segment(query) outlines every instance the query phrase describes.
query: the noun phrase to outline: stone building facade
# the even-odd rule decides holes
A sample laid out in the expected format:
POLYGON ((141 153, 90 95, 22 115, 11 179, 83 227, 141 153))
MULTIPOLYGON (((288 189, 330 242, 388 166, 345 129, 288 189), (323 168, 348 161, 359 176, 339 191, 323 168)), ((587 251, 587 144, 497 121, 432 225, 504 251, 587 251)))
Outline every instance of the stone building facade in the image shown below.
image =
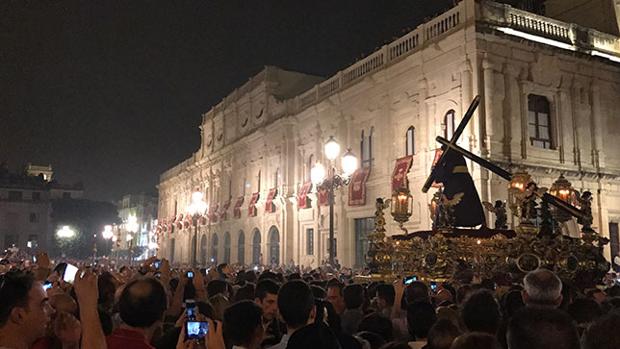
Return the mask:
POLYGON ((29 253, 39 250, 48 250, 50 246, 55 227, 51 216, 53 200, 67 198, 81 198, 83 194, 83 185, 67 185, 56 182, 53 178, 53 171, 51 166, 45 166, 27 165, 22 173, 10 173, 8 169, 0 164, 0 245, 2 251, 12 248, 16 248, 29 253))
MULTIPOLYGON (((343 147, 350 147, 369 171, 353 181, 350 187, 337 190, 335 200, 336 255, 342 265, 362 266, 367 245, 366 235, 373 230, 374 198, 390 196, 397 161, 411 155, 412 165, 406 176, 414 198, 413 216, 405 226, 409 231, 430 229, 431 223, 428 206, 433 193, 424 194, 420 191, 435 157, 437 135, 450 136, 473 98, 480 94, 482 102, 458 144, 513 171, 523 167, 543 186, 549 186, 563 173, 577 189, 593 192, 594 227, 606 236, 617 231, 620 220, 620 119, 615 113, 620 95, 620 38, 489 1, 463 0, 447 11, 326 80, 269 66, 204 114, 201 126, 202 145, 192 156, 160 176, 158 216, 162 254, 180 263, 189 262, 192 248, 196 248, 199 261, 254 263, 294 263, 315 266, 327 258, 329 217, 323 196, 309 185, 311 167, 317 161, 327 164, 321 147, 333 135, 343 147), (209 208, 199 225, 197 238, 184 214, 194 190, 204 191, 209 208)), ((483 200, 507 199, 507 182, 472 163, 468 166, 483 200)), ((389 225, 389 234, 400 231, 394 223, 389 225)))

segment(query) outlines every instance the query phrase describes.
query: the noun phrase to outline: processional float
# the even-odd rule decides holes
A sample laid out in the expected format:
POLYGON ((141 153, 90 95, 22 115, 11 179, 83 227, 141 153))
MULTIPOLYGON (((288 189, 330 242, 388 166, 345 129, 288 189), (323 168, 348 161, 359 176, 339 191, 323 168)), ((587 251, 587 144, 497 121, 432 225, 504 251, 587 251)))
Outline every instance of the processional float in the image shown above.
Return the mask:
POLYGON ((471 104, 450 140, 437 136, 436 140, 441 146, 441 154, 436 160, 429 176, 421 189, 425 194, 433 186, 439 187, 429 205, 433 230, 407 233, 403 226, 412 214, 412 196, 406 187, 393 192, 391 199, 377 198, 375 217, 375 231, 369 235, 369 250, 367 256, 367 265, 372 275, 383 279, 405 275, 415 275, 423 279, 441 281, 469 274, 492 280, 518 280, 526 273, 541 267, 553 270, 562 278, 582 288, 592 287, 598 283, 609 269, 609 264, 603 256, 603 246, 610 241, 592 230, 591 196, 590 192, 578 193, 562 175, 549 190, 538 186, 525 171, 513 173, 458 146, 457 142, 481 101, 478 95, 471 104), (494 204, 485 202, 483 206, 496 215, 495 229, 487 227, 482 204, 466 165, 466 158, 509 182, 508 188, 509 204, 513 215, 519 218, 518 224, 514 230, 507 229, 506 203, 498 199, 494 204), (388 208, 406 234, 386 236, 384 210, 388 208))

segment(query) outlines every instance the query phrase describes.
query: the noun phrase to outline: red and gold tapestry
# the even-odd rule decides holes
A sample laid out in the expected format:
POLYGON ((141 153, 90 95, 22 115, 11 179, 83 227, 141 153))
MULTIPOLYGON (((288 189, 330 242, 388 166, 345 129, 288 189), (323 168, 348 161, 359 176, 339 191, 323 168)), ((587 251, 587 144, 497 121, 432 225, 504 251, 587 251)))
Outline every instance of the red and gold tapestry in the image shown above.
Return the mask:
POLYGON ((231 198, 228 199, 228 200, 224 202, 219 212, 219 216, 221 221, 226 220, 227 218, 227 212, 231 204, 231 198))
POLYGON ((320 206, 328 206, 329 204, 329 191, 326 189, 319 189, 317 190, 318 204, 320 206))
POLYGON ((259 192, 254 192, 256 193, 253 193, 249 204, 248 207, 248 215, 249 217, 253 217, 257 216, 257 211, 256 204, 259 198, 259 192))
POLYGON ((310 198, 308 197, 308 193, 309 193, 312 187, 312 185, 311 181, 306 181, 301 187, 297 196, 298 209, 302 209, 309 208, 311 207, 310 198))
MULTIPOLYGON (((432 165, 431 170, 433 169, 439 160, 443 153, 443 151, 440 147, 435 150, 435 154, 432 165)), ((432 187, 435 188, 440 188, 444 185, 440 182, 433 182, 432 187)))
POLYGON ((237 200, 234 207, 234 218, 238 219, 241 218, 241 208, 244 202, 244 196, 240 196, 237 200))
POLYGON ((273 202, 273 201, 277 195, 277 188, 271 188, 268 193, 267 200, 266 198, 265 211, 267 213, 272 213, 276 211, 276 206, 273 202))
POLYGON ((410 169, 412 164, 413 156, 410 155, 396 160, 396 162, 392 177, 392 190, 395 191, 401 188, 408 188, 408 180, 407 175, 410 169))
POLYGON ((348 199, 349 206, 361 206, 365 205, 366 201, 366 182, 369 176, 370 172, 370 167, 362 167, 355 172, 352 176, 351 181, 349 185, 349 201, 348 199))

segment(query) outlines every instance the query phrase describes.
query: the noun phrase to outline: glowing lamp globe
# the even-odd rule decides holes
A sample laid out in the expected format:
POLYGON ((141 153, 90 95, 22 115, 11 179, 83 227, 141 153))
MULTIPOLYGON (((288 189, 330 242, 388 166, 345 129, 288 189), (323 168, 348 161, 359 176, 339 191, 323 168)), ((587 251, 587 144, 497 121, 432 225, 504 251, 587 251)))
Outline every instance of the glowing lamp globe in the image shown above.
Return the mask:
POLYGON ((350 176, 357 170, 359 165, 358 163, 358 159, 357 158, 349 148, 345 153, 342 158, 342 169, 345 176, 350 176))
POLYGON ((325 143, 324 149, 325 155, 330 161, 333 161, 339 156, 341 148, 339 143, 335 140, 333 136, 330 136, 329 140, 325 143))
POLYGON ((325 167, 321 164, 317 162, 311 170, 311 180, 314 185, 318 185, 322 183, 326 176, 326 171, 325 167))

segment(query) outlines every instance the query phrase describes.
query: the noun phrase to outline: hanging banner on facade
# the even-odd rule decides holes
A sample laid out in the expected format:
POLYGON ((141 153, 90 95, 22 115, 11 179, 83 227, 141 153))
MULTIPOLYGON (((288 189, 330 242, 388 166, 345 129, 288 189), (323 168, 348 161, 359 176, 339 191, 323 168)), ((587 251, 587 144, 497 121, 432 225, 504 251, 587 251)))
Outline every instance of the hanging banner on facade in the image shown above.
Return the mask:
POLYGON ((267 213, 272 213, 276 211, 276 206, 273 202, 273 201, 277 195, 277 188, 271 188, 268 193, 267 200, 266 198, 265 211, 267 213))
POLYGON ((352 177, 351 181, 349 185, 349 206, 361 206, 365 205, 366 201, 366 183, 370 173, 370 167, 363 167, 355 171, 352 177))
POLYGON ((311 181, 306 181, 301 187, 299 191, 297 196, 297 200, 298 208, 301 209, 309 208, 311 207, 310 198, 308 197, 308 193, 309 193, 312 187, 312 185, 311 181))
POLYGON ((413 156, 410 155, 396 160, 396 162, 392 177, 392 191, 395 191, 401 188, 408 188, 409 185, 407 175, 410 169, 412 164, 413 156))
POLYGON ((320 206, 328 206, 329 204, 329 191, 326 189, 319 189, 317 190, 318 204, 320 206))
POLYGON ((257 211, 256 204, 259 198, 259 192, 254 192, 256 193, 253 193, 249 204, 248 207, 248 215, 249 217, 253 217, 257 216, 257 211))
POLYGON ((237 200, 234 207, 234 218, 238 219, 241 218, 241 208, 244 202, 244 196, 240 196, 237 200))
MULTIPOLYGON (((443 151, 441 148, 437 148, 435 151, 435 155, 432 163, 431 172, 441 157, 442 153, 443 155, 443 151)), ((433 182, 432 187, 435 188, 439 188, 443 187, 443 184, 440 182, 433 182)))
POLYGON ((209 207, 208 216, 210 222, 212 223, 216 223, 218 219, 218 213, 219 205, 217 202, 209 207))
POLYGON ((227 219, 227 212, 231 204, 231 198, 228 199, 228 200, 223 203, 219 212, 219 216, 222 221, 227 219))

